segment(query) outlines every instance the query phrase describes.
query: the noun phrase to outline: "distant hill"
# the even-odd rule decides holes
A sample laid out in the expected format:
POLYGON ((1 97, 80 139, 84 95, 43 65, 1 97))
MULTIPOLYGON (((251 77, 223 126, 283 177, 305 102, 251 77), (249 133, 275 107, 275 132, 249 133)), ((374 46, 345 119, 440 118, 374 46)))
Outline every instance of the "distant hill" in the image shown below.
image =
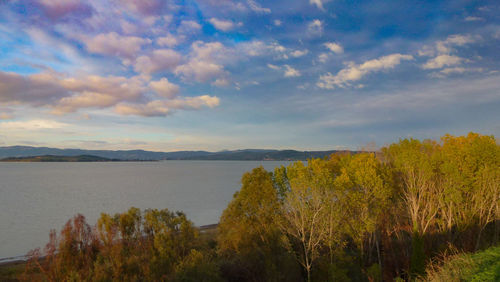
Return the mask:
POLYGON ((285 150, 249 149, 212 152, 200 151, 157 152, 141 150, 94 150, 72 149, 62 149, 43 147, 19 146, 11 146, 9 147, 0 147, 0 159, 41 156, 63 156, 67 157, 84 156, 91 156, 115 160, 305 160, 311 158, 321 158, 336 152, 335 150, 323 151, 307 151, 285 150))
POLYGON ((72 156, 65 156, 43 155, 45 156, 23 157, 11 157, 0 159, 0 161, 5 162, 101 162, 116 161, 120 161, 115 159, 111 159, 95 156, 90 155, 72 156))

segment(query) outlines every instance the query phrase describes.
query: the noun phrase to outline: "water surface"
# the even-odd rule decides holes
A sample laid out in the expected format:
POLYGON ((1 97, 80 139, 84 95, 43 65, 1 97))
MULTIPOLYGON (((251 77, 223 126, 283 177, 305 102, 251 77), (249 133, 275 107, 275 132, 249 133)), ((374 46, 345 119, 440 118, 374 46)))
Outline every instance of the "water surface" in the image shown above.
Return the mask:
POLYGON ((150 208, 167 208, 172 211, 181 210, 197 225, 217 223, 223 210, 231 199, 234 192, 240 189, 240 181, 243 173, 262 164, 268 171, 287 162, 270 161, 166 161, 162 162, 117 162, 95 163, 0 163, 0 258, 22 255, 34 248, 45 246, 50 229, 60 230, 67 220, 77 213, 82 213, 91 225, 95 223, 101 212, 111 213, 122 212, 133 206, 143 209, 150 208))

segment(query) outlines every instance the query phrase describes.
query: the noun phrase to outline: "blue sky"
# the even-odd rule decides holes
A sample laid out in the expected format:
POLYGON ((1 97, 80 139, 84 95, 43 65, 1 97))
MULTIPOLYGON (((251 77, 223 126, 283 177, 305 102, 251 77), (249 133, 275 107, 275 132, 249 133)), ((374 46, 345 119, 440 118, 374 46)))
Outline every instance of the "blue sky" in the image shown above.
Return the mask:
POLYGON ((21 145, 98 149, 144 149, 162 151, 264 148, 316 150, 331 149, 356 149, 373 142, 380 146, 408 137, 436 139, 447 133, 461 135, 471 131, 500 136, 500 4, 496 1, 352 1, 330 0, 271 1, 251 0, 236 1, 222 0, 176 1, 162 0, 117 0, 97 1, 75 0, 0 1, 0 146, 21 145))

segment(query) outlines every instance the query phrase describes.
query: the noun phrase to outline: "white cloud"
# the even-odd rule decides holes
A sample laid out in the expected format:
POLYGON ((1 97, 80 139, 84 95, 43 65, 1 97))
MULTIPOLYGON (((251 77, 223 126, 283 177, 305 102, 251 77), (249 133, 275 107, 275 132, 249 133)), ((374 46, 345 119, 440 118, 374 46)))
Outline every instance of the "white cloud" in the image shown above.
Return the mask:
POLYGON ((83 108, 106 108, 114 105, 122 101, 133 101, 138 100, 147 89, 144 84, 144 80, 140 77, 135 77, 129 78, 118 76, 109 76, 105 77, 92 75, 73 78, 65 78, 58 81, 59 85, 68 91, 68 96, 60 99, 53 107, 52 113, 60 115, 76 111, 83 108))
POLYGON ((169 82, 167 78, 162 78, 158 81, 151 81, 149 84, 150 88, 154 90, 159 96, 171 99, 175 97, 179 92, 179 86, 169 82))
POLYGON ((301 73, 296 69, 288 65, 284 65, 285 68, 284 77, 297 77, 301 76, 301 73))
POLYGON ((163 100, 156 100, 143 104, 120 104, 115 107, 116 112, 123 115, 134 115, 151 117, 154 116, 167 116, 177 109, 182 109, 187 110, 194 109, 198 109, 205 107, 213 108, 219 105, 220 101, 218 97, 206 95, 201 95, 203 96, 189 97, 183 99, 163 100))
POLYGON ((192 79, 198 82, 206 82, 213 79, 217 79, 226 76, 223 65, 218 62, 226 57, 225 53, 226 49, 220 42, 215 42, 205 43, 201 41, 196 41, 191 45, 192 50, 190 53, 190 58, 188 62, 179 66, 175 70, 176 75, 182 75, 183 78, 188 80, 192 79))
POLYGON ((278 66, 271 64, 267 64, 268 68, 270 68, 274 70, 279 70, 282 69, 278 66))
POLYGON ((441 68, 445 66, 452 66, 461 64, 461 63, 465 60, 457 56, 451 55, 440 55, 436 57, 427 61, 422 67, 424 69, 436 69, 441 68))
POLYGON ((291 52, 290 55, 293 57, 301 57, 307 54, 308 54, 309 51, 306 49, 304 50, 296 50, 291 52))
POLYGON ((301 72, 296 69, 288 65, 283 65, 283 67, 267 63, 267 67, 274 70, 283 70, 283 73, 284 77, 297 77, 301 76, 301 72))
POLYGON ((131 58, 135 57, 140 50, 143 45, 151 44, 149 43, 153 42, 149 39, 132 36, 121 36, 115 32, 111 32, 105 34, 103 33, 93 37, 87 38, 83 41, 86 45, 88 51, 94 53, 108 55, 113 55, 119 57, 131 58))
POLYGON ((453 51, 453 47, 456 46, 462 46, 477 41, 472 36, 468 35, 464 36, 465 35, 452 35, 447 38, 447 39, 443 41, 439 41, 436 43, 436 47, 437 51, 441 54, 447 54, 453 51))
POLYGON ((342 54, 344 51, 343 47, 339 44, 334 42, 328 42, 323 45, 331 51, 337 54, 342 54))
POLYGON ((325 63, 329 58, 329 54, 325 53, 320 53, 322 54, 318 55, 318 61, 321 63, 325 63))
POLYGON ((358 65, 353 63, 348 64, 348 67, 341 70, 335 75, 329 73, 320 76, 317 86, 326 89, 333 89, 336 87, 343 87, 350 86, 352 81, 357 81, 367 74, 383 70, 391 69, 400 64, 402 60, 411 60, 414 58, 410 55, 403 55, 397 53, 381 57, 377 59, 370 60, 358 65))
POLYGON ((430 46, 426 45, 421 48, 417 53, 421 56, 432 56, 446 54, 450 54, 456 51, 455 47, 459 46, 463 46, 467 44, 474 43, 480 36, 473 37, 469 35, 461 35, 457 34, 455 35, 451 35, 446 38, 448 39, 437 41, 435 42, 434 46, 430 46))
POLYGON ((275 20, 274 21, 274 25, 277 26, 281 26, 282 25, 282 21, 277 19, 275 20))
POLYGON ((229 83, 230 83, 228 79, 224 77, 220 77, 222 78, 218 78, 211 84, 215 86, 221 87, 229 85, 229 83))
POLYGON ((451 67, 449 68, 445 68, 443 69, 438 72, 433 73, 430 75, 431 77, 442 78, 450 75, 467 73, 476 72, 482 72, 485 70, 482 68, 473 68, 455 67, 451 67))
POLYGON ((465 21, 470 21, 468 22, 475 21, 484 21, 484 19, 480 17, 471 16, 467 16, 465 19, 465 21))
POLYGON ((199 32, 201 30, 202 26, 198 23, 194 21, 190 20, 183 20, 180 25, 178 29, 177 28, 178 33, 190 34, 199 32))
POLYGON ((309 0, 309 3, 317 6, 318 9, 323 10, 324 10, 324 9, 323 5, 322 0, 309 0))
POLYGON ((126 20, 122 20, 124 19, 120 20, 120 26, 122 30, 123 33, 128 34, 132 34, 137 33, 139 29, 138 28, 136 25, 126 20))
POLYGON ((138 57, 134 65, 134 71, 141 73, 150 74, 161 71, 174 69, 179 63, 181 59, 181 55, 178 53, 170 49, 157 49, 152 52, 148 55, 145 55, 138 57))
POLYGON ((238 48, 241 49, 242 53, 246 54, 246 55, 254 57, 255 56, 260 56, 266 53, 268 48, 268 47, 264 42, 260 41, 252 41, 248 42, 239 43, 238 48))
POLYGON ((60 129, 69 126, 69 124, 56 121, 52 120, 38 119, 22 121, 16 121, 0 122, 0 128, 8 130, 29 130, 31 131, 51 129, 60 129))
POLYGON ((225 32, 232 30, 237 26, 241 26, 242 24, 241 22, 237 24, 233 23, 232 21, 226 20, 222 20, 215 18, 211 18, 209 21, 215 28, 222 31, 227 31, 225 32))
POLYGON ((323 23, 319 19, 315 19, 309 23, 308 26, 308 32, 312 35, 321 35, 323 31, 323 23))
POLYGON ((271 13, 271 9, 267 8, 264 8, 258 3, 254 0, 247 0, 247 3, 250 9, 255 12, 260 13, 271 13))
POLYGON ((171 48, 174 47, 179 44, 181 40, 177 37, 171 34, 167 34, 166 36, 160 37, 156 39, 157 44, 161 46, 166 46, 171 48))
MULTIPOLYGON (((159 103, 171 109, 198 109, 203 106, 214 107, 218 104, 218 98, 205 95, 197 97, 178 97, 179 87, 165 78, 155 81, 150 81, 150 75, 140 75, 132 77, 114 76, 82 75, 74 77, 69 77, 58 73, 48 72, 24 76, 0 71, 0 104, 19 106, 25 105, 35 107, 46 107, 50 109, 52 114, 61 115, 78 111, 82 109, 91 108, 104 109, 120 105, 128 105, 124 109, 139 109, 143 107, 150 109, 159 103), (153 103, 146 107, 142 102, 152 97, 161 97, 164 101, 153 103)), ((57 128, 57 123, 38 122, 26 125, 14 123, 3 125, 6 126, 24 126, 28 128, 57 128)), ((0 109, 0 113, 9 113, 9 111, 0 109)), ((123 114, 131 114, 122 109, 123 114)), ((9 117, 1 114, 2 119, 9 117)), ((217 84, 223 84, 223 81, 218 81, 217 84)))

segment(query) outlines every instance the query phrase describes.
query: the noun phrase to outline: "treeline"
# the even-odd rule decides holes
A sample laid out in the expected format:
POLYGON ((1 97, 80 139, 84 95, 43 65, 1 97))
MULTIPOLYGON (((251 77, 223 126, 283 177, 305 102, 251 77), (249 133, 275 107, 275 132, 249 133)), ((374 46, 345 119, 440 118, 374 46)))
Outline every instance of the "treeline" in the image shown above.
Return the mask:
POLYGON ((446 135, 440 141, 407 139, 383 148, 377 152, 352 154, 346 153, 334 154, 324 159, 311 159, 306 164, 299 162, 267 172, 261 167, 243 175, 241 188, 222 214, 215 240, 200 235, 183 214, 166 211, 148 210, 141 214, 136 208, 113 217, 103 214, 94 228, 85 223, 82 216, 78 216, 67 224, 59 237, 53 231, 42 260, 40 251, 34 251, 24 278, 45 277, 50 280, 73 280, 238 281, 382 281, 421 279, 430 261, 451 252, 470 252, 496 244, 500 236, 500 148, 494 137, 472 133, 458 137, 446 135))

